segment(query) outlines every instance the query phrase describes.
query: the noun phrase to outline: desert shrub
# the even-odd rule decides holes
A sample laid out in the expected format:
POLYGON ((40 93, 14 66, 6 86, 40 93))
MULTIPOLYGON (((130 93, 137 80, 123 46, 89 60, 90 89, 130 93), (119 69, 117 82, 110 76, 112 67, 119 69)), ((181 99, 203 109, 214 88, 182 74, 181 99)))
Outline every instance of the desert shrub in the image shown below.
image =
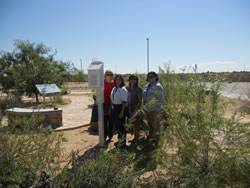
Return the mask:
POLYGON ((242 106, 240 109, 241 112, 245 114, 250 114, 250 107, 248 106, 242 106))
POLYGON ((55 98, 56 102, 55 100, 56 104, 63 104, 63 100, 62 95, 61 93, 57 93, 56 96, 56 100, 55 98))
POLYGON ((210 81, 213 85, 209 93, 207 93, 204 81, 201 77, 195 75, 181 81, 178 76, 170 71, 170 67, 166 67, 166 71, 161 69, 161 82, 164 88, 164 105, 162 115, 162 124, 165 125, 165 130, 162 136, 161 146, 156 155, 159 163, 164 170, 158 173, 159 177, 163 177, 166 186, 173 187, 228 187, 226 186, 247 187, 250 185, 249 178, 250 171, 249 154, 249 124, 242 124, 238 122, 235 114, 229 119, 224 118, 224 104, 220 102, 220 91, 222 86, 223 76, 221 79, 216 75, 210 75, 210 81))
POLYGON ((144 89, 147 83, 146 78, 147 78, 147 74, 136 74, 138 77, 139 84, 138 82, 139 88, 140 86, 143 90, 144 89))
POLYGON ((62 134, 51 133, 48 129, 44 129, 41 123, 41 119, 34 116, 26 120, 26 123, 22 125, 22 129, 17 129, 14 125, 6 127, 0 127, 0 174, 0 187, 29 187, 38 180, 38 177, 41 171, 45 171, 54 176, 56 175, 56 172, 60 170, 59 162, 59 158, 61 153, 61 143, 65 140, 62 134))
POLYGON ((61 186, 66 187, 84 187, 93 188, 97 187, 101 188, 112 187, 121 187, 119 188, 127 187, 129 188, 134 186, 133 183, 133 173, 125 169, 131 162, 131 157, 126 153, 117 151, 109 152, 102 150, 98 156, 86 159, 83 161, 74 162, 72 170, 64 169, 60 175, 59 174, 59 179, 63 180, 61 186))
POLYGON ((20 104, 20 96, 12 95, 11 94, 9 95, 0 97, 0 112, 4 114, 6 109, 11 108, 19 105, 17 104, 20 104))

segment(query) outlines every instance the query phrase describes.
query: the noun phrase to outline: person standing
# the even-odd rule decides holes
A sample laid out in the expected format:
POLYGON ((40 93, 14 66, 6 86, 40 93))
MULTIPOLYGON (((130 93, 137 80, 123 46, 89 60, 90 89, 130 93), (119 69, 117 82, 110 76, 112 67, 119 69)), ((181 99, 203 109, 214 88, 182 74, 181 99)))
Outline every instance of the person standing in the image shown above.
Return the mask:
POLYGON ((160 128, 160 121, 158 117, 160 111, 161 111, 163 104, 163 89, 162 85, 158 82, 158 75, 154 72, 149 72, 147 75, 147 79, 148 83, 145 87, 143 95, 143 109, 146 113, 146 118, 148 122, 149 128, 149 133, 148 138, 155 138, 158 140, 160 128))
MULTIPOLYGON (((136 111, 136 110, 141 108, 142 100, 142 90, 138 85, 138 78, 137 76, 132 74, 132 75, 129 76, 129 86, 126 87, 126 88, 128 91, 128 101, 127 106, 128 114, 128 118, 131 118, 132 116, 136 111)), ((134 139, 129 141, 129 142, 134 143, 139 139, 140 127, 138 123, 135 118, 135 121, 131 123, 135 124, 134 125, 133 130, 134 135, 134 139)))
POLYGON ((104 89, 104 103, 103 107, 104 111, 104 132, 105 140, 109 137, 108 141, 111 142, 113 137, 113 121, 111 113, 111 102, 110 95, 112 90, 114 86, 113 76, 113 72, 110 70, 106 70, 105 72, 104 89))
POLYGON ((115 143, 115 146, 122 147, 126 147, 126 129, 124 123, 125 125, 125 110, 127 102, 128 96, 128 92, 126 88, 124 86, 124 81, 121 75, 116 75, 114 79, 114 88, 113 88, 110 96, 112 104, 112 115, 114 122, 115 125, 118 132, 118 142, 115 143))

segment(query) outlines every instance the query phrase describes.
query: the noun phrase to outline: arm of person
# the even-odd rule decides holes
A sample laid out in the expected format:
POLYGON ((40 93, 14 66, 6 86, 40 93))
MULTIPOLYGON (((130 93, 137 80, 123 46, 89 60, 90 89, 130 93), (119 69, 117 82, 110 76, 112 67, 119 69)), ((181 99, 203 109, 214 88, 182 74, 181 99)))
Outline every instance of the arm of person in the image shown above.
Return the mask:
POLYGON ((122 107, 119 117, 120 119, 124 117, 124 113, 126 106, 128 98, 128 92, 126 88, 124 86, 122 89, 122 107))
POLYGON ((142 95, 139 95, 138 98, 139 102, 138 103, 138 107, 136 108, 140 109, 142 105, 142 95))
POLYGON ((121 120, 124 116, 124 112, 126 107, 127 102, 123 101, 122 103, 122 107, 121 111, 119 115, 119 117, 121 120))
POLYGON ((138 91, 137 95, 138 99, 138 104, 137 109, 140 109, 142 104, 142 90, 141 87, 138 91))
POLYGON ((154 111, 158 111, 162 108, 163 102, 163 88, 159 83, 156 88, 157 88, 155 95, 156 98, 155 109, 154 111))

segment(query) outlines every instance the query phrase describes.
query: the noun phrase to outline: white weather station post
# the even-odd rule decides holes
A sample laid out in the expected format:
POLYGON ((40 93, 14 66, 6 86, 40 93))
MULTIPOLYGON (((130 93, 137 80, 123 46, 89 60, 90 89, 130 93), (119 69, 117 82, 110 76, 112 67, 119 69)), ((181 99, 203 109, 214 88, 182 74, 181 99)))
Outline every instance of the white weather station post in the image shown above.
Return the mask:
POLYGON ((98 124, 99 142, 99 146, 105 146, 104 129, 104 120, 103 111, 104 93, 104 73, 103 62, 98 61, 94 61, 89 65, 88 70, 88 88, 97 90, 96 91, 96 95, 98 107, 98 124))

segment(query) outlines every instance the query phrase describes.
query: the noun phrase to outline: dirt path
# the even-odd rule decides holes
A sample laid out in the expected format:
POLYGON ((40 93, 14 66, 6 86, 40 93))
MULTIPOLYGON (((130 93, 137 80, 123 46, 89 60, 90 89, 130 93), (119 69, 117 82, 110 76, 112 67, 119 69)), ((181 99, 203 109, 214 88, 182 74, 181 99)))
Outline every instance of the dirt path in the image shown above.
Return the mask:
POLYGON ((63 97, 66 99, 70 99, 71 103, 67 105, 61 107, 63 111, 63 126, 56 129, 56 131, 62 132, 67 141, 62 144, 63 152, 64 154, 63 159, 66 159, 69 154, 73 151, 80 151, 79 155, 81 155, 85 152, 91 148, 95 147, 99 142, 99 138, 97 134, 90 131, 89 128, 89 122, 90 124, 92 109, 87 106, 93 104, 93 100, 91 96, 89 95, 68 95, 63 97))
POLYGON ((63 111, 63 126, 58 128, 57 130, 60 130, 70 128, 78 127, 84 125, 86 125, 90 123, 91 115, 91 108, 89 108, 89 105, 93 104, 93 100, 91 96, 90 98, 90 95, 68 95, 63 97, 66 99, 70 99, 71 100, 71 104, 67 105, 62 107, 63 111))

